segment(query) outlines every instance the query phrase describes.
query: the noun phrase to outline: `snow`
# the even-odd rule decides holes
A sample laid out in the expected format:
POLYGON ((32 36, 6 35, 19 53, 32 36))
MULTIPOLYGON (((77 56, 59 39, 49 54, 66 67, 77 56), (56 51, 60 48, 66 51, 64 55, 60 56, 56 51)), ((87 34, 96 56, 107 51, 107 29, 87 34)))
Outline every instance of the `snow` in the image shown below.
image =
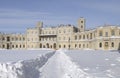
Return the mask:
POLYGON ((88 50, 90 49, 82 50, 70 50, 62 49, 54 51, 55 50, 45 49, 40 49, 36 50, 32 49, 33 50, 0 50, 0 78, 120 78, 120 53, 116 51, 112 51, 88 50))
POLYGON ((99 78, 120 78, 120 72, 119 74, 120 70, 120 60, 119 62, 120 58, 120 53, 116 51, 112 52, 112 51, 92 50, 72 50, 65 53, 70 57, 71 57, 72 61, 76 63, 79 67, 87 73, 99 78), (109 69, 109 73, 108 71, 109 69))
MULTIPOLYGON (((32 59, 20 61, 14 62, 4 63, 0 63, 0 78, 39 78, 40 76, 39 75, 40 73, 38 69, 42 67, 47 61, 54 53, 55 52, 50 52, 46 53, 42 53, 44 54, 38 53, 42 55, 38 55, 40 56, 32 59)), ((29 58, 31 57, 29 56, 28 56, 29 58)), ((31 51, 34 52, 36 51, 31 51)), ((9 52, 8 54, 10 54, 9 52)), ((29 55, 29 52, 28 53, 29 55)))
POLYGON ((1 63, 12 62, 16 62, 22 60, 27 60, 35 58, 42 54, 43 54, 54 51, 55 50, 45 49, 40 49, 36 50, 33 49, 29 50, 0 50, 0 61, 1 63))
POLYGON ((64 50, 59 50, 57 51, 56 52, 53 57, 49 59, 49 60, 40 71, 42 72, 41 75, 42 75, 41 78, 95 78, 90 75, 86 73, 82 70, 73 62, 71 60, 63 51, 64 50))

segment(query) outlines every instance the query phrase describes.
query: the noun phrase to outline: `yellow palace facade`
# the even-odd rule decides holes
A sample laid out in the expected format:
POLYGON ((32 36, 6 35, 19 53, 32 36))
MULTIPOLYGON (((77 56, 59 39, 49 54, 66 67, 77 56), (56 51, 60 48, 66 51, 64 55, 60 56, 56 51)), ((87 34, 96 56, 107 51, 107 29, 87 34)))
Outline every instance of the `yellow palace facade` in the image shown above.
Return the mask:
POLYGON ((26 32, 23 34, 8 34, 0 33, 0 48, 3 49, 33 49, 46 48, 57 49, 61 48, 70 49, 87 49, 104 50, 119 50, 120 48, 120 28, 119 26, 111 25, 107 25, 98 27, 94 29, 86 30, 85 28, 85 24, 86 20, 84 18, 80 18, 78 21, 78 25, 77 27, 69 24, 67 25, 61 25, 54 27, 43 27, 43 22, 38 22, 36 26, 32 28, 28 28, 26 32))

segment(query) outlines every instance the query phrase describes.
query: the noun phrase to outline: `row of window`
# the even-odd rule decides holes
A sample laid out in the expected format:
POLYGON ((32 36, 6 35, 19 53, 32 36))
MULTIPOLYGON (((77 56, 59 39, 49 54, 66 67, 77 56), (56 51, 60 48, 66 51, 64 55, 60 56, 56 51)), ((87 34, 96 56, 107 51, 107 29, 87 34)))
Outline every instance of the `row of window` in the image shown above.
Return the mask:
MULTIPOLYGON (((115 36, 115 31, 113 29, 111 32, 111 36, 115 36)), ((99 33, 99 36, 103 36, 103 32, 101 30, 99 33)), ((108 37, 108 32, 105 32, 105 36, 108 37)))
POLYGON ((50 37, 46 38, 40 38, 40 41, 55 41, 57 39, 55 38, 50 37))
POLYGON ((16 37, 11 37, 13 38, 8 37, 4 37, 0 39, 0 40, 7 41, 25 41, 25 37, 18 37, 20 38, 16 37))
POLYGON ((92 39, 93 38, 93 34, 91 32, 89 36, 89 34, 85 35, 78 35, 80 36, 75 35, 75 40, 82 39, 92 39))
MULTIPOLYGON (((10 45, 12 46, 8 45, 7 44, 7 48, 25 48, 25 45, 10 45)), ((6 48, 6 46, 4 45, 0 46, 3 48, 6 48)))
POLYGON ((42 31, 41 34, 56 34, 55 31, 42 31))
MULTIPOLYGON (((74 47, 77 48, 88 48, 89 47, 88 44, 75 44, 74 47)), ((63 47, 60 45, 59 44, 59 48, 68 48, 66 47, 70 48, 71 46, 70 45, 66 46, 68 45, 63 45, 63 47)))
MULTIPOLYGON (((107 47, 109 46, 109 43, 107 42, 105 42, 104 46, 107 47)), ((102 48, 103 46, 103 44, 101 43, 99 43, 99 47, 102 48)), ((114 47, 114 42, 112 42, 111 45, 111 47, 114 47)))

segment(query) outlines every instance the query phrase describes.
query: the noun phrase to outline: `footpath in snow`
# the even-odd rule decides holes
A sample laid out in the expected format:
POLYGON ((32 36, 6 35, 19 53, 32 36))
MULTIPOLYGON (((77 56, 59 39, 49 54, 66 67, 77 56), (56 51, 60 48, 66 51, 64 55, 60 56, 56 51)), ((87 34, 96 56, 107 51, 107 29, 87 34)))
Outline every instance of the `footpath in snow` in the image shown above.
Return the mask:
POLYGON ((76 64, 72 62, 70 58, 64 53, 64 50, 57 50, 55 54, 50 58, 44 66, 40 69, 41 73, 41 78, 96 78, 86 73, 79 68, 76 64))

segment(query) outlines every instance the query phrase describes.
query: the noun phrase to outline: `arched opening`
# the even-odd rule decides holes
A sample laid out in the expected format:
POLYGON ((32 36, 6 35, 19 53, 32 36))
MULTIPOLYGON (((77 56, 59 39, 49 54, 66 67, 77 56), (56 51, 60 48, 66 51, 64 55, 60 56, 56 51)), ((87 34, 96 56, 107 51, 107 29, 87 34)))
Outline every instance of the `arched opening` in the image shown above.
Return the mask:
POLYGON ((52 44, 50 47, 52 48, 52 44))
POLYGON ((102 47, 102 43, 99 43, 99 47, 101 48, 102 47))
POLYGON ((48 43, 46 44, 47 48, 49 48, 49 44, 48 43))
POLYGON ((21 49, 21 44, 20 47, 21 49))
POLYGON ((61 48, 61 45, 59 45, 59 48, 61 48))
POLYGON ((114 43, 112 42, 111 46, 114 47, 114 43))
POLYGON ((77 48, 77 44, 75 44, 75 48, 77 48))
POLYGON ((43 48, 45 48, 45 45, 43 45, 43 48))
POLYGON ((65 44, 64 47, 65 48, 66 48, 65 44))
POLYGON ((7 45, 7 49, 10 49, 10 46, 8 42, 7 45))
POLYGON ((42 48, 42 44, 40 42, 40 48, 42 48))
POLYGON ((56 49, 56 43, 53 44, 54 49, 56 49))

